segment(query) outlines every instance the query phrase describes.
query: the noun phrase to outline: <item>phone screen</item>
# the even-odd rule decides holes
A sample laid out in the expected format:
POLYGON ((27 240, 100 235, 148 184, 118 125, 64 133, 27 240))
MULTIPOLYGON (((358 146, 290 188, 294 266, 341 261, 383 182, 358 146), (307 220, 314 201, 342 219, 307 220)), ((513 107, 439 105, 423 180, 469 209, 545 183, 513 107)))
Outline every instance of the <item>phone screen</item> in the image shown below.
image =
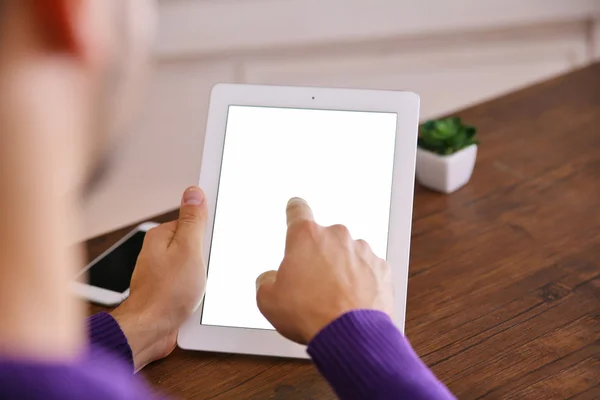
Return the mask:
POLYGON ((273 329, 256 307, 255 279, 264 271, 277 269, 283 258, 287 228, 285 210, 290 197, 303 197, 312 208, 317 223, 324 226, 339 224, 347 226, 354 239, 365 239, 379 257, 386 258, 387 249, 397 121, 398 115, 393 113, 236 106, 229 106, 212 239, 209 256, 207 289, 200 323, 206 325, 266 329, 273 329))
POLYGON ((129 289, 131 279, 138 256, 141 250, 146 232, 138 231, 110 253, 95 263, 92 267, 87 270, 87 274, 82 274, 79 280, 90 285, 115 292, 122 293, 129 289))

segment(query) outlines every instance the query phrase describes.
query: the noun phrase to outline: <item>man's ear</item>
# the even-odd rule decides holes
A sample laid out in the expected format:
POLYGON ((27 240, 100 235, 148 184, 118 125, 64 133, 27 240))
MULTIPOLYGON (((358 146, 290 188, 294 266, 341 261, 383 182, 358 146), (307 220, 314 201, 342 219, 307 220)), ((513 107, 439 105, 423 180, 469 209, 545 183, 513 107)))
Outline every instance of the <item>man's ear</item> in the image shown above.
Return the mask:
POLYGON ((81 23, 77 20, 82 1, 80 0, 44 0, 33 2, 36 20, 41 33, 48 46, 54 51, 58 51, 68 53, 77 53, 81 50, 79 26, 81 23))
POLYGON ((98 51, 102 51, 102 40, 106 38, 102 31, 95 31, 99 28, 97 16, 99 9, 93 5, 98 5, 97 1, 101 4, 109 1, 105 0, 34 0, 35 16, 38 28, 50 51, 59 52, 80 59, 83 63, 94 62, 98 55, 98 51))

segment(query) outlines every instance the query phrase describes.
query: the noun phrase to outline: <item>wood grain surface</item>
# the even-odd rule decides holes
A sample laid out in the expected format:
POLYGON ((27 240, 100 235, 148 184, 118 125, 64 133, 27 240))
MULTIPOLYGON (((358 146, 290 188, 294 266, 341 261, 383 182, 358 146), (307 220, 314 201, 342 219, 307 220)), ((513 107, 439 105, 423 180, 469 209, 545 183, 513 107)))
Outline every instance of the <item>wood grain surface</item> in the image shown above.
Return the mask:
MULTIPOLYGON (((407 334, 418 354, 460 399, 600 399, 600 63, 587 68, 466 110, 458 115, 480 129, 481 144, 474 176, 468 185, 452 195, 439 195, 417 186, 415 198, 407 314, 407 334)), ((333 399, 334 395, 309 362, 183 351, 178 349, 170 357, 147 367, 142 373, 159 391, 182 399, 333 399)), ((88 241, 89 258, 93 258, 125 234, 128 228, 88 241)), ((174 212, 153 220, 164 221, 177 217, 174 212)), ((92 305, 90 312, 100 310, 92 305)))

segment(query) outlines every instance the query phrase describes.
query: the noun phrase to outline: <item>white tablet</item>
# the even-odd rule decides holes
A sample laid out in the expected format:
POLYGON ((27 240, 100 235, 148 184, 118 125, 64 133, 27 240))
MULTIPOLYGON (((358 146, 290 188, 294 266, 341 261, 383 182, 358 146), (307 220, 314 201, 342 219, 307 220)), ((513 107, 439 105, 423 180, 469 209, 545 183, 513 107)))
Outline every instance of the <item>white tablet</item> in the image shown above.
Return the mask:
POLYGON ((283 258, 286 232, 286 204, 291 197, 303 197, 312 207, 317 224, 326 225, 345 224, 354 238, 367 240, 378 257, 386 258, 392 268, 395 293, 395 324, 404 330, 419 107, 419 96, 409 92, 219 84, 212 91, 199 186, 205 190, 209 208, 208 231, 204 243, 208 272, 206 295, 202 305, 180 330, 178 344, 183 349, 301 358, 307 358, 305 348, 288 341, 277 333, 259 311, 256 304, 255 280, 264 271, 277 269, 283 258))

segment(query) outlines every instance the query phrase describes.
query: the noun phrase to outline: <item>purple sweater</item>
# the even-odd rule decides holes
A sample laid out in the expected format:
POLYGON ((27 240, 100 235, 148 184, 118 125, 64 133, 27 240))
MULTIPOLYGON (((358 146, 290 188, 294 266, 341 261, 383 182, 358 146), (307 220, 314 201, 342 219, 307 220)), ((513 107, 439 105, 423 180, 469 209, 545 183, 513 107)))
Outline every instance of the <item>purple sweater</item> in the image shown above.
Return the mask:
MULTIPOLYGON (((319 370, 341 399, 424 399, 433 400, 455 398, 421 361, 387 315, 379 312, 362 310, 348 313, 333 322, 317 335, 308 346, 308 352, 319 370)), ((109 314, 99 313, 89 318, 91 345, 88 351, 74 363, 56 364, 22 360, 0 359, 0 398, 5 399, 89 400, 112 399, 151 399, 155 396, 139 377, 134 376, 131 350, 124 335, 116 321, 109 314)))

